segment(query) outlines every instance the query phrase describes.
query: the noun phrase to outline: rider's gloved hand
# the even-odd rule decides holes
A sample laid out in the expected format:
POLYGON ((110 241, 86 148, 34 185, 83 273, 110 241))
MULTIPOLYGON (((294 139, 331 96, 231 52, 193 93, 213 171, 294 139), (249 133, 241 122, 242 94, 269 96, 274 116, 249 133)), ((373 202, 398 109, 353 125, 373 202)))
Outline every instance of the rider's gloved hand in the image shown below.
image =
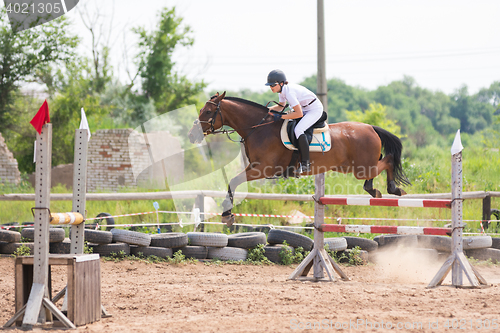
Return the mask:
POLYGON ((282 119, 282 114, 278 113, 274 113, 273 116, 273 121, 280 121, 278 120, 282 119))

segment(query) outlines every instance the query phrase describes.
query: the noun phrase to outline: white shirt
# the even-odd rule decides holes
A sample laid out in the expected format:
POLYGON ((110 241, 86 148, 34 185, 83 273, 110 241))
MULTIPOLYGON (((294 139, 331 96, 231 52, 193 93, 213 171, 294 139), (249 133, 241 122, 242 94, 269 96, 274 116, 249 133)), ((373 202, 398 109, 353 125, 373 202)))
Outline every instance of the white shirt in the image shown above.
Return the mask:
POLYGON ((317 100, 310 105, 307 105, 317 98, 313 92, 306 88, 300 85, 296 84, 288 84, 283 86, 281 91, 279 94, 279 101, 282 105, 286 100, 292 109, 294 107, 300 104, 304 113, 311 110, 316 108, 315 105, 317 100))

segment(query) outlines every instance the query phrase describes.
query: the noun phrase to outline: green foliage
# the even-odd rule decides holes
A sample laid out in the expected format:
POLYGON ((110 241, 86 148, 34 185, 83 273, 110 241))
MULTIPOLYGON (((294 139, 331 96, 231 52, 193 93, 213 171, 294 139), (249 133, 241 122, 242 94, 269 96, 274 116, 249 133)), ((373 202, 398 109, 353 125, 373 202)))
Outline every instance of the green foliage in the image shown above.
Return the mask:
POLYGON ((139 69, 139 74, 142 80, 142 86, 143 96, 154 101, 157 111, 161 114, 178 108, 184 106, 197 103, 195 96, 204 88, 205 83, 192 83, 184 76, 178 73, 174 72, 173 68, 175 64, 172 59, 172 55, 175 49, 179 46, 187 47, 192 45, 194 40, 189 36, 192 31, 188 26, 181 26, 183 20, 176 15, 175 8, 169 9, 164 7, 159 14, 159 21, 157 25, 157 30, 149 33, 146 29, 141 27, 132 30, 139 36, 138 48, 139 52, 135 58, 136 64, 139 69))
POLYGON ((315 190, 314 177, 312 176, 306 176, 308 177, 292 178, 285 179, 283 178, 277 179, 275 186, 279 187, 279 193, 296 194, 313 194, 315 190))
POLYGON ((31 250, 27 245, 23 244, 17 248, 12 255, 12 256, 16 257, 21 256, 30 256, 31 254, 31 250))
POLYGON ((480 98, 473 96, 469 96, 467 86, 463 86, 456 91, 452 96, 453 102, 449 112, 454 117, 460 119, 461 130, 466 133, 471 133, 471 134, 486 128, 492 121, 494 109, 493 105, 486 103, 482 103, 480 98))
POLYGON ((178 250, 180 251, 175 252, 173 255, 172 259, 172 263, 178 264, 186 260, 185 255, 182 254, 182 251, 178 250))
POLYGON ((12 107, 21 83, 32 82, 38 80, 41 69, 55 63, 61 63, 71 61, 74 56, 78 38, 69 34, 69 25, 67 20, 64 16, 39 26, 19 32, 14 31, 10 28, 6 12, 3 7, 0 11, 0 54, 2 54, 0 84, 0 132, 11 129, 16 122, 21 110, 12 107))
MULTIPOLYGON (((373 102, 370 98, 369 93, 362 88, 349 86, 344 81, 334 78, 327 81, 328 93, 328 115, 330 124, 347 120, 345 112, 347 110, 364 110, 368 108, 369 103, 373 102)), ((317 81, 317 77, 314 75, 304 80, 302 84, 309 89, 314 92, 316 91, 317 81)))
POLYGON ((401 128, 393 120, 387 119, 387 107, 384 106, 378 103, 370 103, 367 110, 363 111, 346 111, 348 121, 352 121, 359 122, 381 127, 401 138, 401 128))
POLYGON ((265 245, 263 244, 258 244, 257 246, 253 248, 248 250, 247 259, 248 263, 259 264, 272 264, 265 255, 265 248, 264 250, 265 245))
POLYGON ((337 262, 341 263, 345 263, 350 266, 354 266, 363 265, 364 263, 363 259, 361 258, 360 253, 361 249, 357 246, 355 248, 351 249, 348 251, 333 251, 329 250, 326 245, 325 249, 332 258, 337 262))
POLYGON ((301 263, 306 256, 310 253, 310 251, 306 251, 301 247, 296 247, 294 253, 293 263, 301 263))
POLYGON ((180 250, 173 254, 173 257, 162 258, 154 255, 146 256, 141 252, 139 252, 135 255, 126 256, 126 259, 133 261, 138 261, 150 264, 153 263, 157 264, 162 263, 175 264, 173 265, 195 263, 198 261, 195 259, 185 257, 180 250))
MULTIPOLYGON (((79 38, 68 35, 69 25, 64 17, 14 35, 9 29, 5 12, 0 23, 0 46, 4 61, 3 75, 0 79, 0 131, 17 160, 22 173, 34 172, 33 155, 33 144, 36 134, 29 122, 43 102, 38 96, 27 93, 19 94, 19 84, 35 81, 45 85, 48 98, 51 120, 54 129, 53 140, 58 143, 57 149, 53 149, 52 165, 71 163, 73 159, 74 131, 80 125, 80 108, 84 108, 91 130, 110 128, 136 127, 162 113, 199 102, 200 94, 205 86, 203 82, 190 82, 186 77, 175 71, 172 56, 175 50, 192 45, 191 29, 181 26, 182 19, 176 15, 175 9, 164 9, 159 14, 159 23, 155 31, 149 32, 142 28, 133 29, 139 36, 139 52, 135 58, 138 69, 137 77, 141 77, 141 87, 133 92, 134 78, 130 84, 122 84, 113 75, 113 68, 109 62, 109 47, 97 41, 90 54, 78 56, 74 52, 79 38)), ((186 131, 192 126, 192 119, 188 119, 182 130, 186 131)))
POLYGON ((127 257, 126 253, 122 250, 117 253, 113 252, 111 252, 109 256, 103 256, 104 260, 117 262, 125 260, 127 257))
POLYGON ((84 243, 84 248, 83 253, 86 254, 92 254, 93 252, 93 248, 88 246, 88 242, 86 240, 84 243))
POLYGON ((109 110, 108 116, 103 118, 104 123, 96 124, 96 127, 109 129, 118 128, 130 127, 134 128, 157 116, 156 108, 153 100, 138 94, 135 94, 129 91, 129 87, 122 84, 116 80, 109 83, 106 87, 104 91, 100 96, 101 100, 101 105, 106 106, 109 110))
POLYGON ((293 248, 288 245, 286 241, 283 242, 284 247, 282 249, 279 253, 280 260, 283 265, 290 265, 295 263, 299 263, 308 255, 310 251, 306 251, 301 247, 293 248))

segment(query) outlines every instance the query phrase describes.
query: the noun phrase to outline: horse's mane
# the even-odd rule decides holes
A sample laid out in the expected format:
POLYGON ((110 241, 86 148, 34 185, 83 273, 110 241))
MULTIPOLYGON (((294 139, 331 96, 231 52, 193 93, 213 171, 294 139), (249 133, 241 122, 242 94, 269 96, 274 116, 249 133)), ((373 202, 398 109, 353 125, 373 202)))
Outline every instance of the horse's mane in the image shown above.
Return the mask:
POLYGON ((266 112, 270 111, 269 110, 266 106, 259 104, 255 102, 251 101, 236 97, 225 97, 224 99, 242 103, 251 106, 258 108, 266 112))

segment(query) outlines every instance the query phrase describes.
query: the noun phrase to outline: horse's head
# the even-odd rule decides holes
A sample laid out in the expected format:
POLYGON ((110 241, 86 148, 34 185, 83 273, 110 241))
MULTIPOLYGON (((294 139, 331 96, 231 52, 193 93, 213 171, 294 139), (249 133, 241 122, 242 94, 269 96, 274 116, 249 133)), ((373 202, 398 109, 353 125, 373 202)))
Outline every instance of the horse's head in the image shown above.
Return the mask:
POLYGON ((223 125, 223 121, 220 106, 221 101, 225 98, 225 92, 221 95, 217 94, 211 97, 200 111, 200 114, 197 120, 195 120, 194 124, 188 135, 191 143, 201 143, 205 135, 209 134, 222 127, 223 125), (199 131, 199 126, 201 125, 202 131, 199 131))

